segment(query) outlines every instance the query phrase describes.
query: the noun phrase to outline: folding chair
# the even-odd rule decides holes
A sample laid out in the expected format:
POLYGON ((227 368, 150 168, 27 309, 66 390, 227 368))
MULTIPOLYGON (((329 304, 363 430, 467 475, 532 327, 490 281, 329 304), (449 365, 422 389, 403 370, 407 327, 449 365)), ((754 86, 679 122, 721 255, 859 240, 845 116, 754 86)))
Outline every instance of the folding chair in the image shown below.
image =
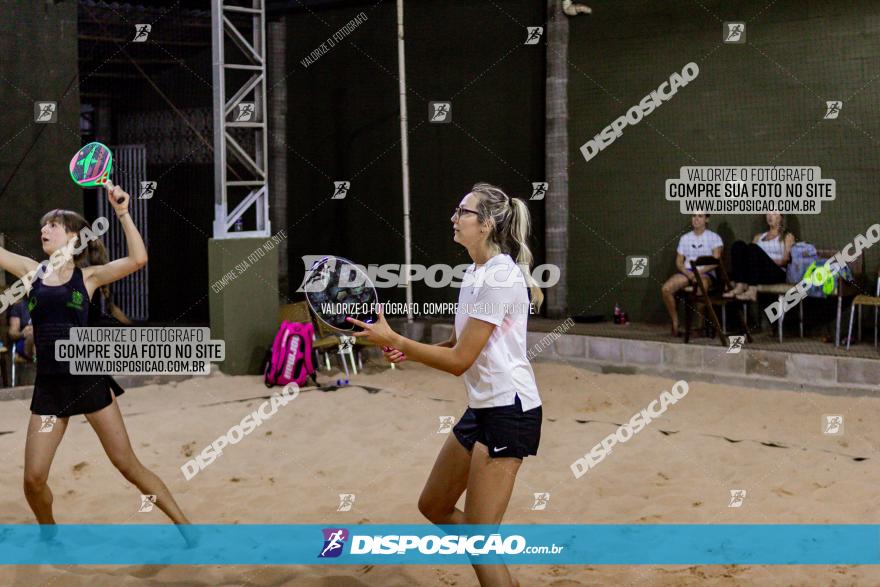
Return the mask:
MULTIPOLYGON (((347 372, 348 368, 345 364, 346 358, 350 361, 352 374, 357 375, 357 365, 355 361, 354 344, 348 344, 344 341, 343 336, 325 326, 321 321, 315 318, 314 322, 319 339, 325 346, 325 360, 327 356, 327 348, 336 348, 336 351, 347 372), (333 342, 329 345, 326 343, 327 339, 333 342)), ((358 361, 363 369, 359 354, 358 361)), ((329 369, 329 360, 327 363, 329 369)))
MULTIPOLYGON (((9 386, 15 387, 18 381, 19 357, 26 357, 23 355, 19 355, 17 348, 16 342, 11 340, 7 332, 3 339, 3 343, 0 347, 0 352, 9 357, 9 386)), ((4 383, 7 383, 7 372, 4 359, 3 373, 2 376, 4 383)), ((21 358, 22 364, 24 366, 24 358, 21 358)))
POLYGON ((10 350, 11 364, 11 386, 14 387, 16 386, 17 376, 17 346, 14 341, 9 346, 10 350))
MULTIPOLYGON (((2 384, 5 388, 9 386, 9 371, 6 366, 6 361, 10 358, 11 354, 9 347, 4 343, 8 340, 7 329, 7 321, 5 313, 0 313, 0 330, 2 330, 2 336, 0 336, 0 378, 2 378, 2 384)), ((4 293, 7 288, 6 279, 6 274, 4 270, 0 270, 0 294, 4 293)), ((5 247, 5 235, 0 232, 0 247, 5 247)))
MULTIPOLYGON (((826 298, 836 298, 835 347, 840 347, 843 313, 843 303, 846 298, 854 298, 858 296, 861 290, 858 284, 863 281, 865 273, 865 255, 861 254, 856 260, 847 263, 853 274, 853 281, 845 280, 839 273, 834 280, 834 290, 826 298)), ((758 295, 767 294, 776 296, 781 306, 784 304, 785 293, 797 284, 791 283, 757 285, 758 295)), ((800 338, 804 338, 804 306, 807 298, 798 303, 799 332, 800 338)), ((820 259, 829 259, 836 255, 838 251, 834 249, 817 249, 817 254, 820 259)), ((779 342, 783 342, 784 321, 787 313, 782 313, 777 323, 779 342)))
MULTIPOLYGON (((783 283, 776 284, 763 284, 757 285, 757 292, 759 296, 764 294, 776 296, 781 307, 784 307, 785 295, 795 284, 783 283)), ((799 330, 800 338, 804 338, 804 304, 802 301, 798 306, 799 330)), ((787 313, 783 312, 776 323, 777 325, 779 343, 783 343, 783 336, 785 319, 787 313)))
POLYGON ((9 349, 0 340, 0 381, 2 381, 2 387, 9 387, 9 373, 7 367, 7 361, 9 357, 9 349))
MULTIPOLYGON (((329 354, 334 348, 345 368, 346 358, 350 362, 352 374, 357 375, 358 367, 363 370, 363 363, 360 350, 365 347, 376 346, 371 343, 357 339, 350 345, 343 341, 343 336, 325 326, 323 322, 312 315, 310 306, 305 301, 294 304, 290 304, 282 307, 282 316, 288 306, 296 306, 297 315, 301 315, 304 311, 309 317, 292 320, 306 322, 311 320, 316 330, 316 338, 312 345, 323 354, 326 369, 330 370, 329 354)), ((392 363, 391 368, 395 370, 396 366, 392 363)), ((294 312, 291 308, 288 312, 294 312)))
MULTIPOLYGON (((729 347, 726 314, 726 309, 729 304, 742 304, 742 311, 737 313, 743 331, 749 344, 753 340, 749 330, 746 318, 747 307, 749 302, 732 298, 727 298, 722 295, 729 287, 730 281, 722 261, 712 256, 703 256, 691 261, 691 267, 696 275, 700 267, 716 265, 715 271, 716 275, 715 285, 710 289, 706 288, 702 279, 696 279, 696 285, 701 295, 706 309, 722 344, 729 347), (722 320, 720 324, 714 306, 721 306, 722 320)), ((685 343, 689 342, 691 312, 686 312, 686 319, 685 343)))
POLYGON ((6 317, 3 318, 4 324, 0 329, 2 336, 0 339, 0 351, 2 362, 2 379, 4 386, 8 386, 15 387, 17 382, 17 364, 18 354, 15 341, 11 340, 6 322, 6 317), (9 361, 9 368, 7 371, 6 362, 7 358, 9 361))
POLYGON ((847 339, 847 350, 849 350, 852 337, 853 323, 856 307, 858 307, 859 320, 858 327, 858 340, 861 341, 862 335, 862 306, 874 306, 874 346, 878 347, 878 307, 880 307, 880 270, 878 274, 875 296, 870 296, 862 294, 856 296, 852 302, 847 339))
MULTIPOLYGON (((697 286, 690 284, 680 289, 675 295, 676 303, 681 300, 684 306, 685 314, 684 322, 685 324, 684 341, 686 345, 689 341, 691 332, 693 330, 692 317, 692 311, 698 306, 703 304, 704 302, 700 300, 701 292, 697 286)), ((705 329, 706 334, 708 337, 708 330, 709 322, 704 319, 701 327, 705 329)), ((722 321, 726 326, 726 311, 722 306, 722 321)), ((699 315, 703 318, 703 312, 699 315)))

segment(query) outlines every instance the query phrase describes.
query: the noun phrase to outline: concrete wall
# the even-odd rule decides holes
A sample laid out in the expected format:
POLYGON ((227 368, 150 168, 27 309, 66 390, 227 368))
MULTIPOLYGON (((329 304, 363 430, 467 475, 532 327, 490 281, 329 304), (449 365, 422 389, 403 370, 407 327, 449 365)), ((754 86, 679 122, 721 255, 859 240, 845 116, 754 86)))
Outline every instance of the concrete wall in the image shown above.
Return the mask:
POLYGON ((279 307, 277 294, 278 256, 277 249, 266 250, 265 239, 240 239, 208 240, 209 267, 208 271, 210 282, 203 285, 208 291, 210 311, 210 323, 212 339, 225 341, 226 360, 219 365, 223 372, 231 375, 258 374, 266 350, 271 347, 279 325, 278 315, 279 307), (260 249, 266 254, 258 258, 250 256, 260 249))
POLYGON ((1 0, 0 10, 5 16, 0 21, 0 53, 3 57, 0 82, 0 200, 0 232, 6 233, 6 248, 16 253, 43 259, 39 236, 39 220, 44 213, 57 207, 82 211, 82 191, 70 179, 68 167, 70 159, 80 147, 76 3, 23 2, 16 0, 1 0), (34 122, 34 101, 54 101, 58 103, 58 118, 55 124, 38 124, 34 122))
MULTIPOLYGON (((631 374, 646 374, 738 385, 762 389, 778 389, 854 395, 878 395, 876 382, 880 376, 880 362, 873 359, 813 355, 800 353, 744 349, 737 353, 728 353, 726 348, 716 344, 706 345, 674 343, 539 332, 528 332, 527 345, 533 354, 532 362, 561 362, 599 372, 631 374)), ((452 325, 432 324, 425 341, 435 343, 448 339, 452 331, 452 325)))
MULTIPOLYGON (((823 247, 841 247, 880 219, 880 205, 876 185, 880 115, 876 106, 880 70, 876 56, 880 47, 880 4, 864 1, 829 3, 816 0, 769 4, 763 1, 684 3, 627 0, 591 2, 595 13, 570 20, 569 121, 571 215, 570 219, 569 312, 601 312, 610 316, 615 301, 620 301, 633 320, 667 320, 658 289, 674 268, 675 249, 680 234, 689 229, 689 219, 664 198, 664 180, 677 176, 682 165, 820 165, 823 176, 837 180, 837 200, 824 206, 821 215, 801 215, 790 222, 797 237, 823 247), (619 138, 587 163, 578 148, 690 61, 699 64, 700 76, 634 127, 626 127, 619 138), (650 279, 625 279, 625 256, 642 253, 650 256, 650 279), (722 44, 722 21, 747 20, 747 44, 722 44), (844 100, 842 114, 838 120, 823 120, 826 100, 844 100)), ((710 226, 721 234, 728 246, 736 239, 748 240, 765 225, 762 216, 714 215, 710 226)), ((867 252, 869 271, 876 277, 880 249, 867 252)))
MULTIPOLYGON (((508 0, 501 9, 491 3, 452 1, 407 3, 405 17, 411 183, 413 263, 470 263, 465 250, 453 242, 450 218, 453 208, 476 181, 489 181, 504 187, 510 195, 529 199, 532 182, 544 179, 544 45, 525 46, 526 25, 542 24, 546 18, 543 3, 508 0), (428 101, 452 100, 452 124, 428 124, 428 101)), ((396 19, 395 3, 382 4, 287 15, 288 31, 288 201, 290 278, 292 292, 300 284, 304 271, 301 255, 332 252, 362 263, 404 263, 396 19), (361 10, 369 17, 349 36, 307 68, 300 62, 361 10), (351 180, 351 192, 345 200, 329 200, 333 180, 351 180)), ((435 289, 415 284, 415 301, 456 301, 458 291, 451 288, 435 289)), ((535 220, 535 252, 540 263, 543 256, 543 202, 528 203, 535 220)), ((404 301, 404 289, 380 290, 382 300, 404 301)))

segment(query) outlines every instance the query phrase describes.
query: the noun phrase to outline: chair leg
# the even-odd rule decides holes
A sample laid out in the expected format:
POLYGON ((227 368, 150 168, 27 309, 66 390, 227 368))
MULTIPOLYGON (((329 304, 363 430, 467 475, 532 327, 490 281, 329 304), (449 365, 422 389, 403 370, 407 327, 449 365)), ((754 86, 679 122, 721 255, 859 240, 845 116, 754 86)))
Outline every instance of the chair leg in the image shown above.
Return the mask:
POLYGON ((874 331, 874 343, 875 349, 878 345, 878 306, 874 306, 875 310, 874 331))
POLYGON ((330 355, 326 350, 323 354, 324 355, 324 359, 326 370, 329 371, 331 370, 330 355))
POLYGON ((685 324, 684 343, 688 345, 689 341, 691 328, 692 316, 692 310, 689 306, 687 298, 685 298, 683 305, 684 306, 685 320, 685 324))
POLYGON ((847 339, 846 349, 849 351, 852 332, 854 314, 856 309, 854 304, 851 309, 847 339))
MULTIPOLYGON (((714 306, 708 300, 705 307, 709 314, 709 318, 718 332, 719 338, 723 346, 729 346, 729 342, 726 333, 726 329, 720 327, 718 317, 714 310, 714 306)), ((724 310, 724 306, 722 306, 722 311, 724 310)), ((704 316, 704 321, 707 320, 704 316)))
POLYGON ((753 341, 748 324, 747 306, 744 302, 741 313, 737 312, 740 318, 740 324, 746 337, 746 341, 750 343, 753 341))
POLYGON ((351 362, 352 370, 354 375, 358 374, 357 370, 357 366, 355 362, 354 353, 352 347, 349 347, 347 351, 346 352, 351 362))
POLYGON ((362 352, 359 350, 357 353, 358 366, 363 372, 362 352))
POLYGON ((858 334, 858 342, 861 343, 862 339, 862 307, 863 306, 859 305, 858 310, 858 326, 857 330, 858 334))
POLYGON ((840 346, 840 336, 842 313, 842 306, 843 298, 840 296, 838 296, 837 313, 836 321, 835 342, 835 346, 836 348, 840 346))
POLYGON ((726 304, 725 304, 723 305, 722 306, 722 329, 726 334, 727 330, 726 307, 726 304))
POLYGON ((799 307, 799 330, 800 338, 804 338, 804 315, 803 310, 804 304, 800 302, 799 307))
POLYGON ((779 342, 782 343, 783 341, 783 328, 785 315, 784 308, 784 303, 783 296, 779 296, 779 302, 780 306, 783 310, 778 321, 778 334, 779 342))
MULTIPOLYGON (((703 303, 703 316, 704 328, 710 320, 712 325, 717 332, 721 342, 725 347, 729 346, 729 342, 727 338, 725 326, 722 326, 715 311, 714 305, 709 296, 707 288, 703 284, 702 280, 698 280, 696 285, 701 295, 703 303)), ((726 309, 726 304, 722 304, 722 315, 726 309)), ((726 325, 726 317, 724 321, 726 325)))
POLYGON ((339 359, 340 363, 344 370, 346 374, 346 379, 351 379, 350 371, 348 367, 348 363, 346 358, 346 354, 343 350, 342 345, 340 343, 337 355, 339 359))
POLYGON ((11 348, 11 386, 14 387, 16 386, 17 378, 17 368, 16 363, 17 353, 14 342, 11 348))

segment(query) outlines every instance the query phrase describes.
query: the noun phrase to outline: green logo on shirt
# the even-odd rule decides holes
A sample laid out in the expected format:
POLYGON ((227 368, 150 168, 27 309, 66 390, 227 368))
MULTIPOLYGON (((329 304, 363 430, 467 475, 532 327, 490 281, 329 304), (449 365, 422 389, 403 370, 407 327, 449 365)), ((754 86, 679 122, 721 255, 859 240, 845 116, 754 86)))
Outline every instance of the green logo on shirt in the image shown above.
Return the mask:
POLYGON ((77 290, 73 290, 71 297, 71 301, 67 303, 67 307, 72 308, 76 310, 83 310, 83 294, 77 290))
POLYGON ((34 295, 29 299, 28 304, 28 309, 29 313, 32 313, 37 304, 37 299, 34 295))

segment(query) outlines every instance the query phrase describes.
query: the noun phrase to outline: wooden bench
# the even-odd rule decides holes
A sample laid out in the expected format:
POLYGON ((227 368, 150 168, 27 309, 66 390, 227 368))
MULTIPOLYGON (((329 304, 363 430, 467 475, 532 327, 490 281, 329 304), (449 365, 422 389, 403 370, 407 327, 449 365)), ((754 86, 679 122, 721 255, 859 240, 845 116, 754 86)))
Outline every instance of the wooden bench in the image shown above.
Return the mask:
MULTIPOLYGON (((835 340, 835 346, 839 348, 842 317, 842 307, 844 298, 853 297, 863 292, 858 285, 863 278, 865 270, 865 256, 863 252, 855 261, 848 264, 853 273, 853 283, 843 279, 839 274, 835 276, 834 290, 827 297, 837 297, 835 340)), ((795 283, 781 283, 777 284, 757 285, 757 294, 775 295, 782 305, 785 293, 795 286, 795 283)), ((817 254, 819 258, 829 259, 838 253, 836 249, 817 249, 817 254)), ((803 338, 803 309, 806 298, 799 303, 799 325, 800 337, 803 338)), ((785 313, 783 313, 778 320, 779 343, 783 342, 783 328, 785 313)))

